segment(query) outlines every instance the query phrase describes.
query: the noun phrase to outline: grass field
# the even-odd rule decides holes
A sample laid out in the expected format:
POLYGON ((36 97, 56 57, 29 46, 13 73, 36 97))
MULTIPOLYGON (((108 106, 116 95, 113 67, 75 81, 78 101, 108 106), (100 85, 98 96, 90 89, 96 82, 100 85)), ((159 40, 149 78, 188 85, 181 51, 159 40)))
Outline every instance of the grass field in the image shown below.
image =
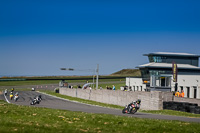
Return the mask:
MULTIPOLYGON (((30 85, 35 85, 50 84, 57 84, 62 80, 32 80, 34 81, 30 80, 26 80, 28 81, 0 81, 0 86, 15 86, 30 85)), ((108 84, 108 85, 110 85, 111 88, 112 84, 109 84, 109 81, 110 82, 121 82, 121 83, 124 87, 125 83, 125 78, 121 78, 123 79, 99 79, 99 82, 103 82, 105 84, 102 84, 102 86, 106 86, 106 81, 108 84)), ((93 83, 92 82, 94 81, 92 80, 80 80, 76 79, 78 80, 66 80, 69 84, 72 83, 83 83, 83 84, 87 82, 93 83)), ((95 82, 96 84, 96 81, 95 82)))
POLYGON ((187 133, 199 133, 200 129, 199 123, 192 123, 176 121, 160 120, 143 119, 109 115, 103 114, 96 114, 79 112, 75 112, 63 110, 51 109, 43 108, 39 108, 31 106, 21 106, 5 103, 4 101, 0 101, 0 131, 1 133, 8 132, 41 132, 39 133, 48 132, 58 132, 56 133, 62 132, 66 132, 66 133, 70 132, 77 133, 81 132, 83 133, 87 132, 94 133, 135 133, 151 133, 160 132, 165 133, 169 132, 180 133, 186 132, 187 133))

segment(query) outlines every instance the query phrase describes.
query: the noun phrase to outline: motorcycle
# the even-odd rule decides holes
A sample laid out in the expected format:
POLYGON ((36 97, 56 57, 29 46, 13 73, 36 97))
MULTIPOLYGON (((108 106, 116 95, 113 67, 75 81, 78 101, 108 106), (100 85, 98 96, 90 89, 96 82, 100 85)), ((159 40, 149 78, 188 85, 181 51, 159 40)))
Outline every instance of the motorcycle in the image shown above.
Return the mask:
POLYGON ((35 97, 34 98, 30 104, 31 105, 39 104, 41 101, 42 100, 41 95, 35 97))
POLYGON ((19 96, 17 95, 14 96, 14 101, 16 102, 19 98, 19 96))
POLYGON ((4 93, 6 96, 7 94, 7 88, 4 93))
POLYGON ((13 94, 11 92, 10 97, 11 101, 13 98, 13 94))
POLYGON ((138 111, 136 110, 139 110, 141 101, 139 98, 138 100, 134 102, 134 101, 130 103, 131 104, 124 106, 126 107, 122 110, 122 114, 123 113, 126 114, 124 113, 130 114, 134 114, 138 111))

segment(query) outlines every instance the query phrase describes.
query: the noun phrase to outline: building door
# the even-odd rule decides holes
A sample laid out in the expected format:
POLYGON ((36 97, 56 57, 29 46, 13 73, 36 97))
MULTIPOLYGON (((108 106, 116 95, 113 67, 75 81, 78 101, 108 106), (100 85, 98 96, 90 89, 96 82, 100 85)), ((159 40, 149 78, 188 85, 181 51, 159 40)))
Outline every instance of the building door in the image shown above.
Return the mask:
POLYGON ((196 98, 197 94, 197 88, 198 87, 194 86, 194 98, 196 98))
POLYGON ((189 96, 190 92, 190 87, 186 87, 187 89, 187 96, 189 99, 190 94, 189 96))
POLYGON ((165 77, 161 77, 161 87, 165 87, 166 85, 165 81, 165 77))

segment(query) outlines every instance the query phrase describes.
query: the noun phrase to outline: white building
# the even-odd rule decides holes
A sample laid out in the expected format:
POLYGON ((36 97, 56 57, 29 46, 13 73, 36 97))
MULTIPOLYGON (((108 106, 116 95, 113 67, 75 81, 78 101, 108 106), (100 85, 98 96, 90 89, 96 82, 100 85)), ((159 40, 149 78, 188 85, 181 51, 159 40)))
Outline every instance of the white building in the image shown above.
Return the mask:
POLYGON ((182 89, 185 93, 185 97, 192 98, 196 98, 200 99, 200 67, 198 67, 199 61, 199 55, 190 54, 184 53, 170 53, 159 52, 155 53, 146 54, 144 55, 149 57, 149 63, 147 64, 142 65, 138 66, 141 72, 142 77, 140 78, 128 77, 126 79, 126 85, 133 91, 156 91, 154 90, 163 91, 177 91, 181 92, 182 89), (174 82, 172 67, 172 62, 175 62, 177 66, 177 75, 176 82, 174 82))

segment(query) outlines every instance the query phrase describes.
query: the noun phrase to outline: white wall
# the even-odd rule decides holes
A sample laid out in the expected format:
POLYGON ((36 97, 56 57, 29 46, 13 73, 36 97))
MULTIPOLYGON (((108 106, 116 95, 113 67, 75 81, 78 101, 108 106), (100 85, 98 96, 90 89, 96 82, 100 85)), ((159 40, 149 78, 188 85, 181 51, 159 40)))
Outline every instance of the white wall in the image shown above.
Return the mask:
MULTIPOLYGON (((189 98, 194 98, 194 87, 197 87, 196 98, 199 99, 200 99, 200 86, 199 88, 200 84, 200 75, 178 75, 177 80, 178 78, 178 82, 177 82, 179 87, 179 91, 181 91, 180 88, 180 86, 183 86, 183 89, 185 93, 185 97, 187 97, 187 87, 191 88, 190 89, 189 96, 189 98)), ((172 82, 172 88, 176 85, 174 84, 176 83, 172 82)))
POLYGON ((131 87, 133 91, 134 87, 136 92, 138 87, 139 91, 141 91, 141 87, 142 87, 142 91, 144 91, 145 88, 146 90, 146 86, 147 85, 143 84, 142 78, 135 78, 129 77, 131 78, 127 77, 126 80, 126 84, 127 86, 131 86, 131 87))
MULTIPOLYGON (((185 96, 183 97, 187 97, 187 87, 189 87, 190 88, 189 93, 189 98, 194 98, 194 87, 197 87, 196 96, 197 99, 200 99, 200 75, 178 75, 177 77, 178 89, 180 93, 181 91, 181 86, 182 86, 185 93, 185 96)), ((142 78, 132 78, 127 77, 126 80, 126 84, 127 86, 131 86, 132 90, 133 89, 135 85, 135 89, 136 91, 138 86, 139 87, 139 91, 140 91, 140 87, 142 86, 142 90, 143 92, 145 88, 146 90, 146 84, 143 84, 142 78)), ((175 82, 174 84, 173 79, 171 79, 171 91, 174 91, 175 89, 175 82)))

